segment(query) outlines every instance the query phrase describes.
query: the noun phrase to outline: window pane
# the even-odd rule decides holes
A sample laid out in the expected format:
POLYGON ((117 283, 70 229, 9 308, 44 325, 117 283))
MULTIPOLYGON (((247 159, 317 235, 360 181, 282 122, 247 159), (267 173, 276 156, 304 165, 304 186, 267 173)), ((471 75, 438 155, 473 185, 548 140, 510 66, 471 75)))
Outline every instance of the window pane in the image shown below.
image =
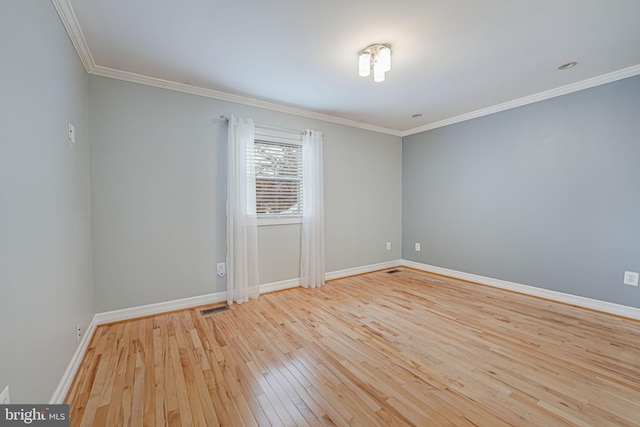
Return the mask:
POLYGON ((264 141, 255 141, 256 192, 257 213, 264 216, 275 215, 301 215, 301 183, 302 179, 301 156, 301 146, 264 141))

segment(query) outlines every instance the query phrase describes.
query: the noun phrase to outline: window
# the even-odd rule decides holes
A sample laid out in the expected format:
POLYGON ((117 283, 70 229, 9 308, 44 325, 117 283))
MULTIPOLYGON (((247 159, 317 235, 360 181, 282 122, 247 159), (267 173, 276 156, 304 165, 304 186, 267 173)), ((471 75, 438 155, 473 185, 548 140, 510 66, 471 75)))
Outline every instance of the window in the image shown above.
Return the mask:
POLYGON ((264 224, 301 222, 302 208, 302 156, 301 135, 256 128, 255 133, 254 160, 256 179, 256 207, 259 223, 264 224))

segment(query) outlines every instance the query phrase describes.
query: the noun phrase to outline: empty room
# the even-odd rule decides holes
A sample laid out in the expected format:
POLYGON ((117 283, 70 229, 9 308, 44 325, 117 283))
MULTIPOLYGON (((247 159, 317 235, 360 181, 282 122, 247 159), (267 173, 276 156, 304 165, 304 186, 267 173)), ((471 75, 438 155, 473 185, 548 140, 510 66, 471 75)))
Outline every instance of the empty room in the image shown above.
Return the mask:
POLYGON ((0 425, 50 425, 39 416, 74 426, 640 426, 640 2, 636 0, 336 1, 4 0, 0 6, 0 130, 0 425))

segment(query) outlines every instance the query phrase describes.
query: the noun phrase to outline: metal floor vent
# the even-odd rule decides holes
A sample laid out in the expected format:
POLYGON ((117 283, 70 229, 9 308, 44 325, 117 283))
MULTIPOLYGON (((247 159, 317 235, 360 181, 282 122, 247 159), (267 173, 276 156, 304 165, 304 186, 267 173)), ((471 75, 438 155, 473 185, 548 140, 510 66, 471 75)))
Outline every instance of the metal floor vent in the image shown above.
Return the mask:
POLYGON ((201 310, 201 314, 204 315, 206 315, 219 312, 228 310, 230 308, 226 305, 225 305, 223 306, 222 306, 206 309, 201 310))
POLYGON ((394 270, 390 270, 385 273, 391 274, 398 273, 402 271, 403 270, 396 269, 392 269, 394 270))

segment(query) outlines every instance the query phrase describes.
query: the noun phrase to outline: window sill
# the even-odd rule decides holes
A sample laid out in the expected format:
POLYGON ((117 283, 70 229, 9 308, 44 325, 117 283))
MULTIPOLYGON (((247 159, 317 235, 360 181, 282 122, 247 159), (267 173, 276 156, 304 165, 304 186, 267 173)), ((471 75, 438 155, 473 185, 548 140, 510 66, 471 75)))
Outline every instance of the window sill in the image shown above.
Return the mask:
POLYGON ((261 217, 263 218, 258 218, 257 225, 260 226, 285 225, 288 224, 302 224, 302 217, 277 217, 269 218, 261 217))

